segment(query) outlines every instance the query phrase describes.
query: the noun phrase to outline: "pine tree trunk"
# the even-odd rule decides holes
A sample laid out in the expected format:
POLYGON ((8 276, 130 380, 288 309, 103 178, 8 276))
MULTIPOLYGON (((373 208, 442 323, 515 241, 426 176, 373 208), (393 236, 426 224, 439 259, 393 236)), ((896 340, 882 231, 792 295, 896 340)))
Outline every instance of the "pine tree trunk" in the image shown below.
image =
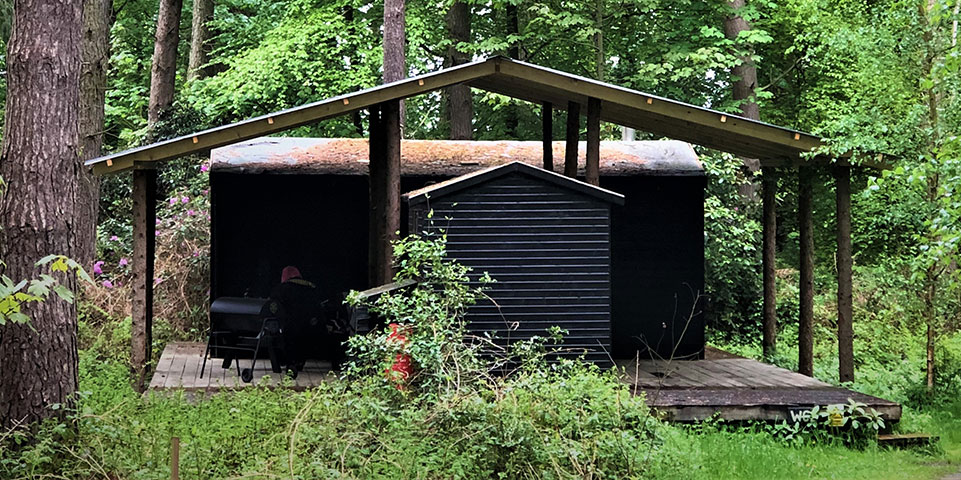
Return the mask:
POLYGON ((214 0, 193 0, 191 40, 188 62, 187 81, 199 79, 206 77, 208 73, 205 67, 209 60, 209 55, 211 50, 209 22, 213 19, 214 11, 214 0))
MULTIPOLYGON (((82 68, 80 80, 80 105, 79 116, 81 160, 85 161, 100 156, 102 152, 105 108, 105 94, 107 86, 106 74, 109 61, 109 33, 114 20, 112 0, 85 0, 83 18, 82 68)), ((87 201, 77 206, 83 210, 82 214, 89 219, 89 228, 74 231, 78 238, 78 242, 83 250, 75 259, 88 268, 93 262, 95 251, 95 240, 99 193, 99 181, 95 175, 85 175, 80 184, 86 191, 87 201)))
MULTIPOLYGON (((399 81, 407 77, 406 54, 406 43, 405 4, 404 0, 384 0, 384 17, 383 21, 384 39, 383 77, 384 83, 399 81)), ((400 101, 400 128, 403 133, 405 123, 405 106, 403 101, 400 101)))
POLYGON ((182 6, 182 0, 160 0, 151 73, 151 79, 148 110, 148 125, 151 131, 163 112, 171 106, 174 96, 176 76, 177 52, 179 41, 179 28, 182 6))
MULTIPOLYGON (((470 140, 472 136, 472 123, 473 115, 471 88, 463 83, 446 88, 447 106, 450 124, 450 140, 470 140)), ((462 1, 455 1, 448 12, 446 18, 448 33, 453 44, 448 48, 445 63, 448 67, 464 64, 470 62, 470 55, 458 49, 456 44, 470 42, 471 31, 470 16, 470 6, 462 1)))
MULTIPOLYGON (((0 202, 0 246, 0 256, 6 263, 5 273, 15 279, 32 278, 38 273, 33 262, 48 254, 83 255, 85 249, 75 232, 92 228, 83 203, 90 200, 84 184, 87 171, 81 164, 78 123, 79 115, 83 0, 40 1, 36 0, 17 0, 15 4, 15 20, 7 55, 7 95, 0 172, 8 187, 0 202)), ((32 326, 7 324, 0 329, 0 424, 7 426, 20 421, 30 422, 55 414, 50 405, 68 403, 77 386, 77 314, 75 306, 53 296, 43 303, 30 305, 25 312, 32 318, 32 326)), ((67 287, 76 288, 76 282, 71 278, 61 278, 67 287)))

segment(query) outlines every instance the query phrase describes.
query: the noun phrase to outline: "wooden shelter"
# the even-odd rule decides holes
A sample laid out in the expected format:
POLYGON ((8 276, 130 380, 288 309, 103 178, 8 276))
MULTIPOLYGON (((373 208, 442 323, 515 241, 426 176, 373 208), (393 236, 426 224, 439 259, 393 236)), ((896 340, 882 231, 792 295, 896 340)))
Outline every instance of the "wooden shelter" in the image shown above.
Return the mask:
MULTIPOLYGON (((852 378, 850 209, 849 186, 851 160, 804 155, 823 145, 821 139, 806 133, 636 91, 499 56, 458 66, 169 140, 90 160, 87 164, 101 175, 134 169, 134 241, 135 280, 133 306, 133 362, 141 369, 149 364, 155 203, 156 163, 279 132, 358 110, 368 110, 370 122, 369 164, 370 186, 370 279, 374 282, 387 280, 391 274, 389 241, 400 226, 401 135, 399 125, 399 101, 459 83, 542 105, 546 123, 553 108, 569 111, 567 145, 577 144, 581 112, 586 113, 587 129, 585 180, 596 185, 600 176, 599 122, 605 121, 759 160, 766 178, 774 167, 796 168, 799 179, 799 216, 801 244, 800 327, 800 370, 811 375, 813 303, 813 246, 811 206, 812 168, 831 167, 837 176, 838 260, 838 317, 842 381, 852 378)), ((774 347, 774 182, 766 179, 764 199, 764 343, 766 351, 774 347)), ((570 147, 565 153, 565 172, 573 177, 575 157, 570 147)), ((543 166, 553 170, 553 148, 543 149, 543 166)), ((862 160, 861 165, 883 166, 862 160)))

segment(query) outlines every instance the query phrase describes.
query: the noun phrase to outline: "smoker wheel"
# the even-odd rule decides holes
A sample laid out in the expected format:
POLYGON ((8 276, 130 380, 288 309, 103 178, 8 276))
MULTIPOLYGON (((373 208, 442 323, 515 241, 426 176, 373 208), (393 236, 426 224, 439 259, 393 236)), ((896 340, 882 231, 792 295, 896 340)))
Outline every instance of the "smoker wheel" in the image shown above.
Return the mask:
POLYGON ((253 375, 252 371, 250 368, 246 368, 241 371, 241 380, 246 383, 250 383, 252 381, 253 375))

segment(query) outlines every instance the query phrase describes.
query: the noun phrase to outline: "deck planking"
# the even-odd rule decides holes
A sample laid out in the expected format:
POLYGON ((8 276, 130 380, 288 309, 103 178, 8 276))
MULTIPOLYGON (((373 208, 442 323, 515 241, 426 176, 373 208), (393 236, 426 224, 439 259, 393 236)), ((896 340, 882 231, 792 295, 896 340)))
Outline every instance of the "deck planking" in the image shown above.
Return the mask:
MULTIPOLYGON (((676 360, 672 361, 631 359, 618 361, 625 382, 632 385, 632 391, 645 393, 647 402, 664 417, 678 421, 692 421, 706 419, 716 414, 727 420, 790 420, 792 412, 813 407, 847 402, 851 399, 864 403, 880 412, 889 423, 899 421, 902 409, 897 403, 851 391, 779 367, 713 350, 703 360, 676 360)), ((200 373, 205 344, 177 342, 168 344, 159 360, 149 388, 153 390, 181 389, 196 392, 213 392, 260 386, 275 387, 282 386, 282 375, 271 372, 269 359, 257 360, 253 381, 249 384, 241 381, 235 363, 225 370, 220 359, 208 359, 202 379, 200 373)), ((304 390, 319 385, 330 376, 330 363, 312 361, 307 363, 299 375, 283 386, 296 390, 304 390)), ((250 367, 250 359, 241 359, 241 368, 250 367)))
MULTIPOLYGON (((283 374, 272 372, 269 359, 260 359, 256 362, 251 383, 244 383, 237 372, 237 359, 227 368, 223 368, 223 360, 219 358, 208 358, 201 378, 201 371, 205 347, 204 343, 186 342, 173 342, 166 346, 158 363, 149 387, 152 390, 163 390, 180 389, 193 392, 212 392, 258 386, 277 387, 282 385, 283 374)), ((287 387, 296 390, 304 390, 318 385, 326 379, 330 371, 330 362, 309 361, 295 379, 291 379, 287 387)), ((240 359, 240 369, 249 368, 251 359, 240 359)))
POLYGON ((726 420, 790 420, 792 412, 830 404, 847 403, 849 399, 863 403, 876 410, 889 422, 897 422, 901 415, 901 407, 897 403, 834 386, 816 379, 785 369, 754 360, 711 349, 703 360, 681 360, 633 359, 616 362, 623 370, 623 377, 635 390, 644 392, 648 403, 665 417, 677 421, 692 421, 701 420, 717 415, 726 420))

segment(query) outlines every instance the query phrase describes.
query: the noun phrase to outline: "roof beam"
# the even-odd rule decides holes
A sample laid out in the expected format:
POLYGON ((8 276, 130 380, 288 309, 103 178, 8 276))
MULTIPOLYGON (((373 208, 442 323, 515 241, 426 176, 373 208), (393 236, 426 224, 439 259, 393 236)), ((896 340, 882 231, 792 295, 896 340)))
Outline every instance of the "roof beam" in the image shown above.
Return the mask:
POLYGON ((102 157, 88 161, 86 165, 93 166, 96 174, 113 173, 132 168, 135 162, 156 162, 175 158, 250 139, 284 131, 361 109, 390 100, 410 97, 456 84, 494 72, 494 63, 485 61, 449 68, 440 72, 416 77, 351 94, 344 95, 223 126, 102 157))

